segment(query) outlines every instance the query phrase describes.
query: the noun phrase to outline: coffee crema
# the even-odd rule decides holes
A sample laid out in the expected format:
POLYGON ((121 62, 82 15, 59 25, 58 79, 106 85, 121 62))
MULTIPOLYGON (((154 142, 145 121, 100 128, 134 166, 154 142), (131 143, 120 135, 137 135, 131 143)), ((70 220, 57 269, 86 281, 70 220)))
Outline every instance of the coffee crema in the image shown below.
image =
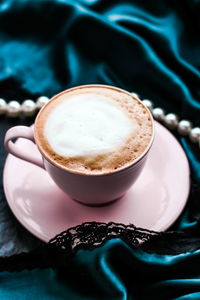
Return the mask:
POLYGON ((127 92, 113 87, 97 85, 91 85, 89 86, 82 86, 65 91, 55 96, 41 111, 36 119, 35 126, 35 137, 39 148, 46 158, 56 165, 69 171, 84 174, 102 174, 111 173, 131 164, 146 150, 151 140, 153 131, 152 119, 148 110, 140 101, 127 92))

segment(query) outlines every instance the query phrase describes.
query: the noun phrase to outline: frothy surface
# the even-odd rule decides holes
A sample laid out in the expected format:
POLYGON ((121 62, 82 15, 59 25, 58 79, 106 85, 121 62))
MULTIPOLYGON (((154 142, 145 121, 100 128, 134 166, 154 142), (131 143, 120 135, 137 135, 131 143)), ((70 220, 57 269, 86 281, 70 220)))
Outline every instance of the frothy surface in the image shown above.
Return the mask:
POLYGON ((80 173, 93 174, 110 173, 132 163, 136 159, 145 151, 152 137, 152 123, 149 111, 135 98, 123 91, 115 88, 103 86, 85 86, 66 91, 54 97, 39 114, 35 123, 35 135, 39 148, 49 160, 65 169, 80 173))
POLYGON ((84 157, 88 159, 92 156, 99 155, 115 151, 118 147, 122 146, 131 135, 136 131, 138 126, 137 122, 128 118, 126 113, 107 96, 90 93, 79 95, 73 95, 69 100, 58 105, 51 113, 48 118, 44 128, 44 135, 52 148, 56 153, 62 156, 71 158, 84 157))

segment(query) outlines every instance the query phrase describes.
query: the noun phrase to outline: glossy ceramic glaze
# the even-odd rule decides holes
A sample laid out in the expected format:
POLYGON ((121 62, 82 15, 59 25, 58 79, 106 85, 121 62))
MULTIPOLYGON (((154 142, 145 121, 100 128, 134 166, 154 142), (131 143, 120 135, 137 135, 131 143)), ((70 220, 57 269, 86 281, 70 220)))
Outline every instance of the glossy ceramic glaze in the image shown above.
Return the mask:
MULTIPOLYGON (((88 174, 73 172, 57 164, 47 156, 40 146, 37 136, 37 131, 34 131, 34 127, 18 126, 13 127, 8 130, 5 136, 4 145, 7 151, 15 156, 38 166, 46 170, 57 185, 69 196, 73 199, 88 205, 98 206, 104 204, 106 204, 122 197, 135 182, 140 174, 147 158, 154 139, 154 122, 151 113, 148 112, 150 119, 151 117, 152 131, 152 135, 149 143, 144 152, 128 166, 123 167, 123 169, 117 170, 107 174, 101 174, 97 175, 93 174, 88 175, 88 174), (29 140, 37 145, 41 155, 40 157, 34 157, 31 151, 27 151, 26 148, 12 142, 12 139, 19 138, 21 137, 29 140)), ((99 88, 104 87, 111 90, 115 90, 128 95, 132 97, 132 95, 126 91, 115 87, 104 85, 86 85, 79 87, 75 87, 62 92, 51 99, 50 102, 56 101, 56 98, 60 95, 78 88, 91 87, 99 88)), ((45 109, 48 104, 48 102, 38 114, 35 123, 37 128, 37 121, 45 109)), ((148 110, 138 98, 137 101, 141 103, 145 110, 148 110)))
POLYGON ((52 163, 42 155, 35 157, 32 155, 32 151, 27 151, 26 147, 25 147, 20 144, 16 144, 11 141, 14 138, 21 137, 34 142, 34 127, 16 126, 8 130, 5 137, 5 142, 4 142, 6 150, 10 153, 21 159, 36 165, 47 171, 56 184, 69 196, 73 199, 88 205, 96 205, 96 206, 111 202, 121 197, 129 189, 139 176, 143 168, 151 146, 152 140, 147 150, 137 162, 121 170, 108 174, 90 175, 74 173, 65 169, 60 168, 52 163))
MULTIPOLYGON (((42 240, 47 241, 62 231, 86 221, 97 221, 106 222, 113 221, 127 224, 131 223, 139 227, 160 231, 167 229, 177 218, 181 212, 187 200, 190 185, 189 178, 189 165, 185 154, 180 145, 171 133, 160 124, 155 121, 155 139, 144 169, 137 181, 121 199, 105 206, 99 207, 92 207, 83 205, 73 200, 59 189, 47 172, 36 166, 21 160, 9 154, 4 169, 4 190, 9 206, 17 218, 29 231, 42 240)), ((32 153, 35 158, 39 157, 39 153, 36 146, 28 140, 18 139, 17 144, 24 147, 28 151, 32 153)))

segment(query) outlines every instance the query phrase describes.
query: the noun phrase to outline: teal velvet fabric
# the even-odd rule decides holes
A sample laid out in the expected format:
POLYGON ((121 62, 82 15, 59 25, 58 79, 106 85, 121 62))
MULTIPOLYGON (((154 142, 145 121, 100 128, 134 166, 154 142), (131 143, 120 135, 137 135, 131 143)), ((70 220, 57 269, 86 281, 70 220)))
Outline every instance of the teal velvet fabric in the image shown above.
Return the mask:
POLYGON ((200 250, 184 253, 177 255, 163 255, 144 252, 138 249, 132 249, 119 239, 114 239, 109 241, 102 247, 91 251, 79 250, 66 268, 56 269, 35 269, 27 272, 27 270, 15 273, 4 272, 0 273, 0 298, 4 300, 11 299, 94 299, 115 299, 113 300, 135 299, 199 299, 200 295, 199 280, 199 268, 200 250))
MULTIPOLYGON (((27 98, 35 99, 38 95, 46 95, 50 97, 63 90, 76 85, 95 83, 114 85, 139 94, 142 99, 151 99, 157 107, 162 107, 168 112, 177 113, 181 118, 192 120, 195 126, 200 126, 200 42, 199 38, 200 26, 199 20, 200 2, 195 0, 171 1, 167 0, 155 1, 82 0, 78 1, 68 0, 35 1, 21 0, 2 0, 0 4, 0 96, 8 100, 16 99, 22 101, 27 98)), ((191 196, 183 213, 171 229, 186 232, 188 236, 178 245, 174 242, 168 248, 180 247, 178 254, 167 254, 163 248, 158 255, 156 250, 148 252, 132 248, 119 239, 110 240, 103 246, 91 251, 79 250, 65 269, 26 270, 16 273, 0 272, 0 299, 124 299, 200 299, 199 241, 200 193, 194 200, 191 196)), ((5 224, 5 214, 2 209, 0 213, 1 256, 29 249, 39 244, 38 241, 20 229, 17 235, 12 235, 5 224), (5 240, 8 232, 12 238, 5 240), (30 239, 33 246, 27 247, 30 239)), ((198 146, 193 144, 186 138, 179 138, 190 162, 192 180, 196 183, 196 189, 200 184, 200 152, 198 146)), ((3 164, 6 154, 2 147, 3 137, 7 128, 17 124, 29 124, 35 120, 0 118, 1 158, 3 164)), ((13 226, 12 216, 7 211, 6 220, 13 226)), ((1 190, 1 208, 5 206, 5 199, 1 190)), ((160 243, 158 239, 157 243, 158 251, 160 243)))

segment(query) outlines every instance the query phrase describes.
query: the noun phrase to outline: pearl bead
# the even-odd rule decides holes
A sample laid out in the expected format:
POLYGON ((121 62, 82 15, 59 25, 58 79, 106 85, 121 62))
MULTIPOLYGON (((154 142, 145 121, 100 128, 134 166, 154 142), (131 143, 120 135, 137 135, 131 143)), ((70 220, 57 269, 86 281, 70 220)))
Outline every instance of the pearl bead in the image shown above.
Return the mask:
POLYGON ((10 117, 15 117, 19 116, 19 115, 21 111, 21 106, 17 101, 13 100, 14 101, 10 101, 7 106, 7 115, 10 117))
POLYGON ((163 121, 165 117, 165 113, 163 109, 161 108, 154 108, 152 111, 152 113, 155 119, 159 121, 163 121))
POLYGON ((37 97, 36 106, 39 110, 40 109, 46 104, 48 103, 49 99, 48 97, 44 96, 40 96, 38 99, 37 97))
POLYGON ((6 114, 7 108, 7 104, 5 100, 1 98, 0 99, 0 115, 4 114, 5 112, 6 114))
POLYGON ((195 143, 196 143, 200 142, 200 128, 198 127, 194 127, 196 128, 191 129, 189 136, 191 141, 195 143))
POLYGON ((29 99, 25 100, 22 104, 22 111, 25 116, 33 116, 35 112, 36 108, 36 106, 35 102, 29 99))
POLYGON ((190 121, 186 120, 182 120, 178 123, 178 127, 177 129, 179 133, 180 134, 184 136, 188 135, 190 132, 192 128, 192 123, 190 121))
POLYGON ((139 98, 140 99, 138 94, 136 93, 131 93, 132 96, 136 98, 139 98))
POLYGON ((148 100, 149 99, 145 99, 142 101, 145 106, 150 110, 154 109, 153 108, 153 104, 152 101, 148 100))
POLYGON ((178 125, 178 118, 176 114, 170 113, 166 115, 165 118, 164 122, 166 126, 170 129, 175 129, 178 125))

